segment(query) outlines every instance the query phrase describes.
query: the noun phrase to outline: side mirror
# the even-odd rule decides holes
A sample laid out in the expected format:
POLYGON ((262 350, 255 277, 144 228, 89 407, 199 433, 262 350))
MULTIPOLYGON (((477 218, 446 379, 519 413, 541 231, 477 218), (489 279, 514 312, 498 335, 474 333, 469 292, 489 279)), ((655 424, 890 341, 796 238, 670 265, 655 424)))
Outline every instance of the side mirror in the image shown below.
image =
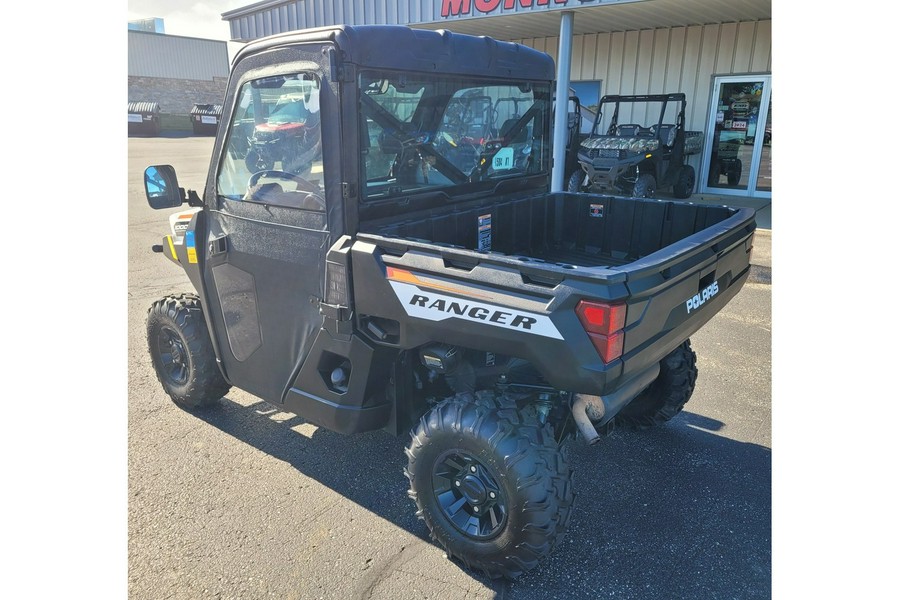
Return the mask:
POLYGON ((144 187, 149 205, 154 209, 176 208, 183 204, 184 198, 178 184, 174 168, 169 165, 149 166, 144 173, 144 187))

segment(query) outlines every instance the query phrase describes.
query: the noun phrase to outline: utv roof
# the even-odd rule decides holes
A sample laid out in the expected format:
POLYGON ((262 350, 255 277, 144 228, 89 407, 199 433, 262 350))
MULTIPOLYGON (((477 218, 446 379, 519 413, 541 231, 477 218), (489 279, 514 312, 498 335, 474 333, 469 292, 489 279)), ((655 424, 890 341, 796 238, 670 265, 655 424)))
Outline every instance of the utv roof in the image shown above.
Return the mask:
POLYGON ((258 39, 246 44, 235 56, 235 62, 246 56, 273 48, 308 42, 333 42, 342 50, 345 61, 374 68, 447 73, 520 79, 552 81, 555 77, 554 61, 549 55, 519 44, 499 41, 483 36, 471 36, 443 30, 419 30, 404 26, 384 25, 352 26, 341 25, 289 32, 258 39))

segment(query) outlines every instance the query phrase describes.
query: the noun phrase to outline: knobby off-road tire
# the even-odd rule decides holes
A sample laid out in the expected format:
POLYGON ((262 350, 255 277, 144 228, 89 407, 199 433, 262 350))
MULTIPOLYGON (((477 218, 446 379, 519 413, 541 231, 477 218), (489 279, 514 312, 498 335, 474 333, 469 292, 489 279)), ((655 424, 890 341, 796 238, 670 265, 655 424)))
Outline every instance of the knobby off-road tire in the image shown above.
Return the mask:
POLYGON ((468 568, 482 571, 489 577, 515 579, 543 563, 562 539, 569 523, 574 496, 571 471, 565 450, 557 446, 550 424, 541 424, 534 413, 517 409, 515 402, 484 391, 473 394, 459 394, 440 403, 424 416, 411 433, 406 474, 410 482, 410 496, 416 503, 418 516, 424 520, 433 538, 445 549, 449 557, 459 558, 468 568))
POLYGON ((224 379, 216 363, 216 359, 198 297, 192 293, 169 296, 153 303, 148 312, 147 331, 149 351, 156 374, 165 391, 177 405, 189 410, 205 407, 215 403, 229 391, 230 386, 224 379))
POLYGON ((737 186, 739 185, 742 173, 742 161, 736 158, 727 174, 727 181, 729 186, 737 186))
POLYGON ((637 198, 656 198, 656 193, 657 185, 655 177, 651 174, 644 173, 638 176, 638 177, 633 187, 631 196, 637 198))
POLYGON ((585 172, 580 168, 572 173, 567 180, 566 187, 566 191, 572 193, 579 193, 587 190, 583 184, 585 177, 585 172))
POLYGON ((682 199, 688 198, 692 194, 695 182, 695 171, 693 167, 689 165, 682 165, 677 173, 676 180, 673 186, 673 194, 675 198, 682 199))
POLYGON ((663 359, 660 364, 660 372, 656 380, 615 416, 615 424, 634 429, 642 429, 667 422, 681 411, 693 393, 697 376, 696 355, 690 347, 690 341, 687 340, 663 359))

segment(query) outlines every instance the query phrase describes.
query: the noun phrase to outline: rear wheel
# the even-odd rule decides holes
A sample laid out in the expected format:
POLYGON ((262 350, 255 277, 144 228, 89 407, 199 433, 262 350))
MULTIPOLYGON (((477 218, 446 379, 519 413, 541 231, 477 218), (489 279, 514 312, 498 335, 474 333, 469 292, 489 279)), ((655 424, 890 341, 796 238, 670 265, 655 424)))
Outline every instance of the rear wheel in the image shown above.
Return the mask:
POLYGON ((177 405, 187 409, 195 409, 211 405, 224 396, 231 389, 219 370, 198 297, 192 294, 183 294, 164 298, 153 303, 148 313, 147 330, 149 351, 157 376, 165 391, 177 405))
POLYGON ((692 194, 695 182, 695 171, 693 167, 689 165, 683 165, 679 168, 673 188, 673 195, 677 198, 682 199, 687 198, 692 194))
POLYGON ((640 174, 633 187, 631 196, 638 198, 655 198, 656 194, 656 178, 651 174, 640 174))
POLYGON ((667 422, 680 412, 692 395, 695 386, 698 370, 696 364, 696 355, 691 348, 690 341, 686 341, 668 355, 661 361, 659 375, 653 383, 620 411, 615 418, 616 424, 631 428, 645 428, 667 422))
POLYGON ((478 392, 478 397, 465 393, 443 401, 423 417, 415 429, 406 452, 409 459, 406 473, 410 483, 410 495, 435 540, 446 549, 448 556, 460 558, 469 568, 480 570, 490 577, 516 578, 543 562, 562 538, 569 522, 574 495, 571 483, 571 469, 565 455, 556 443, 551 426, 540 422, 533 411, 519 410, 514 401, 495 397, 492 392, 478 392))

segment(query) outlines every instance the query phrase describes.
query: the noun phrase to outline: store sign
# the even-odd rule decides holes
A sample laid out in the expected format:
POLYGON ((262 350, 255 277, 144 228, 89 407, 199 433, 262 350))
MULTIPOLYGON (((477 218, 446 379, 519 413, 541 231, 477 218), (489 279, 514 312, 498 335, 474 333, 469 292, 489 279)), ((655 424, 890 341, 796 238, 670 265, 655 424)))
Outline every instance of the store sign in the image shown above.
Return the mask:
POLYGON ((482 14, 487 15, 502 9, 513 12, 520 12, 520 9, 530 9, 536 7, 561 8, 567 5, 577 6, 592 3, 599 3, 603 0, 438 0, 441 4, 441 16, 444 18, 482 14))

